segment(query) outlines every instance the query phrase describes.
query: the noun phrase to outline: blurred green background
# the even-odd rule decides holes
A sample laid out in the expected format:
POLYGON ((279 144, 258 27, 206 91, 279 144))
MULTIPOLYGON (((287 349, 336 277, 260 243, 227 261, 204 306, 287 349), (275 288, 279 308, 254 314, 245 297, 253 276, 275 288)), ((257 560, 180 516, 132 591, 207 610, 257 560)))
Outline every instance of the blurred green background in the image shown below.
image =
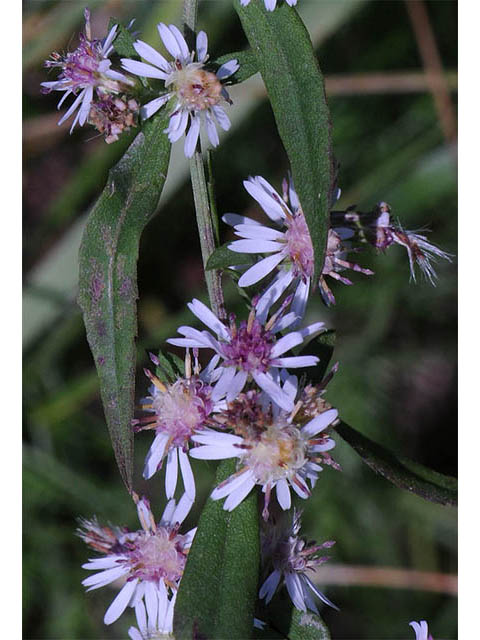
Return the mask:
MULTIPOLYGON (((41 64, 51 51, 73 48, 82 25, 83 2, 24 1, 24 355, 24 639, 124 639, 135 616, 130 611, 111 627, 102 625, 103 613, 115 594, 109 587, 84 595, 81 565, 90 554, 74 533, 78 516, 98 515, 100 519, 137 528, 136 514, 116 469, 100 403, 98 385, 79 310, 76 304, 77 253, 86 213, 104 185, 108 168, 121 156, 131 136, 109 146, 88 127, 68 135, 68 123, 58 128, 57 95, 41 96, 39 84, 48 77, 41 64)), ((428 17, 402 2, 299 0, 299 8, 315 43, 327 86, 342 197, 338 209, 354 204, 365 211, 385 199, 407 229, 430 228, 432 241, 445 250, 456 254, 456 155, 455 136, 457 37, 457 4, 449 1, 420 3, 428 17), (449 91, 437 82, 435 98, 429 90, 426 72, 440 57, 449 91)), ((311 302, 307 320, 323 320, 338 332, 334 360, 342 364, 326 395, 348 423, 392 449, 446 474, 457 474, 456 395, 456 265, 438 264, 439 286, 409 283, 407 255, 401 247, 393 247, 385 256, 366 251, 357 260, 377 273, 372 278, 353 273, 354 287, 332 284, 338 305, 327 311, 317 295, 311 302)), ((322 610, 334 639, 412 639, 408 621, 426 619, 436 640, 457 638, 455 586, 444 575, 456 573, 456 511, 426 502, 377 478, 346 445, 339 441, 334 453, 344 472, 325 469, 310 502, 304 504, 304 531, 309 538, 337 540, 330 562, 317 573, 321 586, 342 611, 322 610), (383 569, 381 585, 368 568, 383 569), (398 585, 398 568, 407 584, 398 585)), ((174 148, 169 178, 157 216, 142 237, 139 265, 139 326, 137 398, 148 388, 141 369, 147 362, 146 349, 157 350, 182 322, 192 322, 184 303, 194 296, 206 298, 187 164, 179 142, 174 148)), ((255 77, 231 91, 234 106, 228 111, 234 125, 213 157, 219 210, 252 213, 255 209, 241 182, 249 175, 261 174, 278 188, 289 167, 259 78, 255 77)), ((180 22, 181 1, 89 1, 94 35, 103 37, 110 15, 127 22, 134 16, 143 39, 157 46, 157 22, 180 22)), ((245 41, 230 0, 200 1, 199 27, 208 30, 211 56, 243 48, 245 41)), ((147 484, 141 478, 142 463, 152 437, 145 433, 136 436, 136 490, 149 496, 157 516, 164 506, 162 473, 147 484)), ((193 525, 211 486, 215 465, 194 461, 201 495, 186 524, 193 525)), ((226 286, 230 309, 242 314, 242 306, 232 287, 226 286)))

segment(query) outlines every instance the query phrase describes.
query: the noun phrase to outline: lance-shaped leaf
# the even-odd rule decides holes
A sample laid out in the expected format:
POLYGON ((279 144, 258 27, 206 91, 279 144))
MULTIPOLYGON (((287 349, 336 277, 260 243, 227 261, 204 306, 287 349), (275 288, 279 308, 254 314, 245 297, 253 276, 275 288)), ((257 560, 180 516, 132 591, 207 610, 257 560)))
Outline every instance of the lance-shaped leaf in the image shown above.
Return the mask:
POLYGON ((121 56, 130 58, 139 59, 139 57, 133 45, 135 38, 133 38, 129 30, 124 26, 115 18, 111 18, 109 22, 108 29, 109 31, 116 23, 117 27, 115 38, 113 42, 113 46, 116 53, 121 56))
POLYGON ((457 480, 434 471, 424 466, 409 460, 404 457, 398 457, 385 448, 351 427, 342 421, 335 427, 335 431, 353 448, 367 465, 375 472, 381 475, 398 487, 404 489, 432 502, 450 506, 457 506, 457 480))
POLYGON ((143 229, 156 210, 166 177, 170 153, 170 144, 163 131, 168 123, 168 115, 164 113, 146 123, 120 161, 109 173, 106 187, 90 213, 83 236, 79 257, 79 304, 82 308, 88 341, 94 358, 100 382, 100 389, 108 427, 120 473, 128 489, 131 490, 133 459, 133 435, 131 427, 134 403, 135 361, 135 339, 137 332, 136 306, 137 294, 137 262, 140 237, 143 229))
MULTIPOLYGON (((207 638, 211 640, 243 640, 252 636, 255 602, 257 597, 260 547, 258 521, 257 492, 253 491, 231 512, 223 511, 223 500, 215 501, 209 498, 202 512, 180 586, 175 608, 174 634, 177 639, 207 638)), ((216 484, 224 480, 235 471, 235 461, 227 460, 218 465, 216 484)))
POLYGON ((316 277, 320 275, 323 267, 329 221, 329 213, 335 181, 333 157, 331 151, 331 123, 325 95, 324 80, 318 64, 308 32, 296 11, 284 2, 273 12, 266 11, 263 2, 252 2, 246 7, 241 6, 239 0, 235 0, 235 6, 251 48, 255 55, 272 107, 278 129, 290 161, 294 182, 310 233, 313 245, 316 277))

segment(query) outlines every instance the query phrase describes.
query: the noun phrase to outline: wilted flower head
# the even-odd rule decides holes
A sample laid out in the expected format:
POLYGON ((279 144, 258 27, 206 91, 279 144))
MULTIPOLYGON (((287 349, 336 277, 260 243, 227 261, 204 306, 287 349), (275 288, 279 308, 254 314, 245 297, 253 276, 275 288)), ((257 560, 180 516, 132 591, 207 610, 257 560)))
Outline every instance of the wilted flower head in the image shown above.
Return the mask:
MULTIPOLYGON (((276 8, 277 2, 277 0, 264 0, 265 7, 268 11, 272 11, 276 8)), ((285 0, 288 5, 290 6, 294 6, 297 4, 297 0, 285 0)), ((250 2, 250 0, 240 0, 241 5, 243 6, 247 6, 250 2)))
POLYGON ((117 96, 106 93, 99 93, 99 97, 92 101, 90 111, 88 118, 88 123, 95 127, 105 137, 105 141, 108 145, 118 140, 123 131, 128 131, 132 126, 136 128, 136 122, 139 106, 135 99, 122 96, 117 96))
MULTIPOLYGON (((287 510, 291 505, 291 489, 303 499, 309 498, 311 492, 308 481, 313 489, 322 468, 318 463, 323 461, 323 455, 335 446, 335 442, 325 433, 326 429, 336 421, 339 412, 326 404, 324 411, 310 419, 304 413, 302 419, 296 420, 302 409, 302 400, 297 401, 294 411, 289 413, 272 404, 266 394, 251 390, 244 394, 240 394, 217 419, 225 426, 233 429, 233 433, 206 430, 192 437, 193 441, 201 445, 190 452, 192 457, 203 459, 221 459, 238 457, 238 471, 215 488, 210 496, 215 500, 225 498, 224 509, 231 512, 248 495, 255 485, 260 485, 265 495, 263 517, 268 518, 271 491, 275 488, 277 500, 282 509, 287 510)), ((283 371, 278 376, 283 390, 294 401, 297 394, 297 378, 283 371)), ((328 455, 327 464, 332 464, 328 455)))
POLYGON ((307 575, 309 571, 313 572, 322 564, 326 562, 329 558, 321 554, 323 550, 331 548, 336 542, 327 541, 319 545, 313 542, 308 543, 305 538, 299 536, 301 525, 300 517, 301 513, 294 509, 292 522, 266 527, 262 533, 262 564, 267 569, 273 569, 260 588, 259 598, 265 598, 267 605, 273 597, 280 583, 284 582, 291 599, 295 607, 304 612, 308 609, 318 614, 318 610, 315 600, 315 596, 326 604, 338 610, 336 606, 321 592, 317 588, 307 575))
POLYGON ((109 57, 113 50, 112 43, 116 35, 117 25, 113 26, 104 41, 91 38, 90 15, 89 9, 85 9, 85 34, 79 34, 80 43, 76 50, 63 56, 55 52, 51 56, 51 60, 45 61, 45 66, 49 68, 58 68, 62 70, 56 81, 41 82, 45 94, 53 90, 65 92, 58 105, 59 109, 70 93, 77 97, 58 123, 60 125, 78 111, 71 126, 70 133, 78 122, 82 127, 89 115, 95 91, 118 94, 134 83, 123 74, 111 69, 111 63, 109 57))
POLYGON ((334 230, 343 238, 353 242, 370 244, 379 250, 384 251, 395 243, 405 247, 409 258, 410 276, 412 280, 416 282, 415 265, 417 265, 430 283, 434 286, 437 276, 432 264, 439 258, 445 259, 451 263, 452 255, 440 249, 428 241, 425 235, 403 229, 400 224, 391 222, 391 208, 386 202, 380 202, 372 212, 363 213, 350 208, 343 212, 337 211, 331 213, 331 223, 334 230))
MULTIPOLYGON (((238 253, 270 254, 257 262, 243 273, 238 283, 241 287, 251 286, 277 270, 276 275, 262 294, 258 302, 257 310, 260 315, 280 298, 291 285, 295 290, 292 308, 300 320, 304 315, 314 273, 314 252, 310 234, 305 217, 292 181, 284 180, 282 198, 264 178, 257 176, 250 178, 243 183, 246 190, 260 205, 266 214, 274 224, 275 228, 264 225, 255 220, 233 213, 226 213, 222 219, 234 227, 237 236, 243 239, 229 243, 229 249, 238 253)), ((328 303, 335 301, 327 285, 323 276, 328 275, 346 284, 353 283, 337 273, 348 268, 371 276, 373 272, 345 260, 346 252, 339 236, 330 229, 324 265, 319 282, 320 290, 328 303)))
POLYGON ((238 327, 234 315, 230 315, 230 325, 226 326, 199 300, 194 299, 187 307, 210 329, 218 336, 214 338, 208 331, 202 331, 186 326, 179 327, 178 332, 185 337, 166 340, 171 344, 182 347, 205 348, 213 349, 223 361, 219 368, 222 372, 215 388, 217 394, 226 393, 226 401, 232 401, 244 388, 248 380, 253 379, 264 392, 280 407, 288 411, 293 410, 293 399, 279 385, 274 379, 273 370, 280 368, 315 366, 319 362, 316 356, 283 356, 287 351, 303 343, 306 338, 324 329, 324 324, 319 322, 277 338, 275 334, 287 328, 298 319, 294 313, 283 314, 290 301, 286 301, 282 308, 267 321, 259 319, 254 304, 247 321, 241 322, 238 327))
POLYGON ((145 614, 145 607, 151 622, 163 625, 169 620, 168 613, 172 597, 175 593, 182 577, 188 552, 195 533, 195 528, 183 535, 178 533, 181 524, 186 517, 194 502, 185 494, 177 505, 173 499, 169 501, 159 523, 156 524, 147 498, 137 499, 137 510, 142 529, 132 532, 125 528, 100 527, 96 519, 82 521, 79 536, 93 549, 104 554, 105 557, 91 559, 81 567, 88 570, 100 571, 83 580, 82 584, 90 591, 124 578, 126 582, 106 612, 104 619, 105 624, 110 624, 117 620, 128 606, 135 607, 137 618, 143 621, 145 614))
POLYGON ((412 621, 408 624, 414 629, 416 636, 416 640, 433 640, 433 637, 428 632, 428 626, 426 621, 424 620, 418 622, 412 621))
POLYGON ((147 63, 122 58, 122 65, 127 71, 140 76, 164 80, 167 91, 142 107, 142 117, 149 118, 171 99, 175 100, 166 132, 172 143, 179 139, 190 125, 185 141, 184 149, 186 157, 191 157, 195 151, 202 123, 205 127, 212 146, 217 146, 219 142, 216 124, 226 131, 230 128, 230 122, 221 104, 230 101, 228 94, 221 83, 239 69, 238 60, 231 60, 221 66, 215 73, 206 69, 208 41, 206 33, 202 31, 198 33, 196 41, 196 52, 190 51, 184 37, 175 25, 166 25, 161 22, 158 26, 159 34, 167 51, 173 56, 173 61, 167 61, 162 55, 149 45, 139 40, 134 43, 135 50, 147 63))
MULTIPOLYGON (((146 430, 155 430, 155 437, 146 459, 143 474, 144 478, 149 479, 161 468, 163 460, 167 456, 166 475, 166 498, 172 498, 176 490, 179 463, 186 492, 193 500, 195 496, 195 483, 188 456, 192 435, 198 430, 210 425, 210 417, 218 405, 219 397, 216 389, 211 386, 220 373, 215 367, 220 358, 216 355, 202 372, 195 354, 193 372, 190 353, 188 349, 185 359, 185 377, 179 377, 172 383, 166 385, 147 369, 143 370, 153 384, 149 389, 150 395, 141 401, 141 406, 146 415, 133 421, 135 431, 146 430)), ((158 359, 151 354, 152 361, 158 365, 158 359)))

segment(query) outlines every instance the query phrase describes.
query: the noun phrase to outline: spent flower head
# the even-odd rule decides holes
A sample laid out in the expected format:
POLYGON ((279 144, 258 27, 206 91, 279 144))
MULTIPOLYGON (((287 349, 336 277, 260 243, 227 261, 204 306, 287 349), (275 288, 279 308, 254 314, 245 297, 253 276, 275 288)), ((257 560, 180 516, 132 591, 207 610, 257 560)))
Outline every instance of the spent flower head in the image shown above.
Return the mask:
POLYGON ((147 62, 141 62, 129 59, 121 59, 124 69, 139 76, 163 80, 166 91, 142 107, 143 118, 149 118, 165 104, 173 98, 173 106, 168 127, 165 131, 172 143, 176 141, 188 130, 184 146, 185 155, 190 158, 195 151, 202 124, 206 127, 207 134, 212 145, 217 146, 219 141, 216 125, 227 131, 230 127, 230 122, 221 104, 231 102, 223 82, 239 69, 238 61, 233 59, 224 64, 215 72, 208 70, 205 66, 208 59, 208 40, 205 32, 199 31, 196 40, 196 51, 190 51, 185 39, 176 26, 159 23, 158 29, 161 40, 174 60, 168 61, 151 46, 140 40, 134 43, 135 50, 147 62))
POLYGON ((301 513, 294 508, 292 521, 264 527, 262 534, 262 563, 267 572, 272 569, 260 588, 259 597, 264 598, 267 604, 271 601, 279 585, 284 582, 291 599, 295 607, 304 612, 308 609, 318 614, 318 609, 315 598, 334 608, 338 609, 314 584, 308 576, 306 572, 313 572, 330 558, 323 554, 324 550, 332 547, 336 542, 328 541, 318 545, 314 542, 307 542, 305 538, 299 536, 301 525, 301 513))
MULTIPOLYGON (((188 349, 185 358, 185 377, 178 377, 173 383, 165 384, 147 369, 144 370, 152 385, 149 390, 150 395, 141 400, 141 407, 146 415, 133 420, 134 431, 151 430, 155 431, 155 438, 145 460, 143 475, 145 479, 149 479, 161 468, 163 460, 167 457, 165 480, 166 498, 173 497, 177 485, 178 465, 181 471, 186 494, 195 499, 195 482, 188 456, 192 435, 198 430, 210 425, 212 413, 223 405, 216 389, 211 386, 220 373, 215 367, 220 358, 216 355, 202 372, 195 353, 193 371, 190 353, 188 349)), ((158 365, 158 359, 151 353, 151 360, 158 365)))
POLYGON ((213 349, 223 361, 219 367, 221 374, 215 388, 219 397, 225 392, 227 401, 232 401, 244 388, 247 382, 252 380, 280 407, 288 411, 293 410, 293 399, 279 385, 274 379, 273 373, 276 369, 315 366, 319 361, 316 356, 284 356, 286 352, 303 343, 306 338, 324 329, 324 323, 318 322, 296 331, 288 333, 279 338, 275 334, 291 326, 298 319, 295 313, 284 313, 291 300, 286 300, 283 306, 267 321, 268 307, 261 318, 257 313, 255 302, 247 320, 237 325, 235 316, 231 314, 229 326, 220 321, 208 307, 195 298, 188 306, 192 313, 217 335, 217 339, 208 331, 202 331, 186 326, 179 327, 178 332, 185 337, 166 340, 171 344, 182 347, 203 348, 213 349))
POLYGON ((90 11, 85 8, 85 33, 80 34, 78 47, 73 51, 63 56, 56 52, 52 53, 51 58, 44 63, 47 68, 59 68, 61 72, 56 81, 42 82, 43 92, 48 93, 52 91, 63 91, 64 95, 58 104, 59 109, 68 96, 72 94, 76 98, 69 108, 59 121, 59 126, 77 111, 70 130, 70 133, 77 123, 82 127, 89 116, 96 92, 103 94, 118 94, 123 92, 130 86, 134 84, 127 76, 112 69, 109 57, 113 50, 112 43, 116 35, 117 25, 113 26, 104 40, 91 39, 90 11))
POLYGON ((100 526, 96 520, 82 520, 78 534, 95 551, 103 553, 105 557, 91 559, 81 567, 85 569, 99 572, 88 577, 81 583, 91 591, 121 579, 127 580, 107 610, 104 619, 105 624, 110 624, 117 620, 128 606, 135 607, 138 618, 142 619, 142 612, 145 606, 150 620, 165 623, 168 609, 182 577, 189 549, 195 533, 195 528, 184 534, 179 533, 180 526, 194 503, 185 493, 177 505, 174 500, 169 500, 159 523, 155 522, 148 500, 134 496, 137 502, 137 510, 142 529, 132 532, 125 528, 116 528, 100 526))
MULTIPOLYGON (((214 500, 226 498, 223 509, 230 511, 237 507, 256 485, 261 486, 264 496, 263 518, 268 519, 271 492, 275 489, 277 501, 283 510, 291 508, 291 488, 302 499, 308 498, 322 468, 319 463, 324 461, 322 456, 336 445, 325 431, 337 420, 338 412, 328 405, 312 419, 306 418, 305 412, 301 418, 302 402, 301 398, 291 413, 282 410, 273 404, 265 393, 251 390, 239 395, 217 419, 226 427, 232 429, 233 433, 205 430, 192 437, 193 441, 201 445, 190 452, 192 457, 203 459, 213 459, 238 458, 238 470, 214 489, 211 496, 214 500)), ((294 401, 297 394, 297 378, 283 371, 277 377, 283 391, 294 401)), ((328 455, 327 464, 332 464, 328 455)))

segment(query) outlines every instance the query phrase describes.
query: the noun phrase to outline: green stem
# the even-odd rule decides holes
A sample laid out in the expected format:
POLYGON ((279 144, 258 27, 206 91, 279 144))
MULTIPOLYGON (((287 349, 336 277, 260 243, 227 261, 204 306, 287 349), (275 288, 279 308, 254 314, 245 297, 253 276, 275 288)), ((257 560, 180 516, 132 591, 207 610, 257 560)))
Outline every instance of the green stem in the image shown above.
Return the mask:
MULTIPOLYGON (((221 273, 217 270, 205 270, 208 259, 216 248, 215 237, 215 232, 208 191, 204 165, 199 138, 196 150, 190 162, 190 169, 197 223, 201 247, 204 270, 211 307, 214 313, 222 320, 226 319, 223 291, 221 284, 221 273)), ((187 40, 191 40, 196 27, 198 0, 185 0, 183 14, 184 30, 187 40)))

